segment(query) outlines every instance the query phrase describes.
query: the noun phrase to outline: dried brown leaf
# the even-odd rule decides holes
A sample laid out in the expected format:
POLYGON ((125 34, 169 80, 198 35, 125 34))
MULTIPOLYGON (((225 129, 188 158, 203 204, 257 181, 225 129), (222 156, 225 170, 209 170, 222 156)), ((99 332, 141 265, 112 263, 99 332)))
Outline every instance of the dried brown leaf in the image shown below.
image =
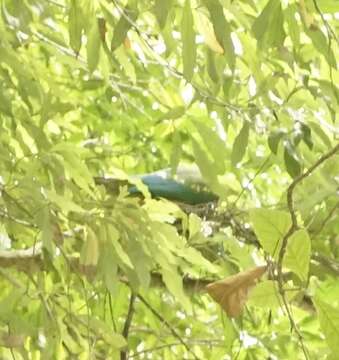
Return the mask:
POLYGON ((207 285, 206 289, 209 294, 225 311, 229 317, 236 317, 240 315, 247 300, 249 290, 255 286, 257 280, 265 273, 267 266, 260 266, 253 268, 228 277, 222 280, 217 281, 207 285))

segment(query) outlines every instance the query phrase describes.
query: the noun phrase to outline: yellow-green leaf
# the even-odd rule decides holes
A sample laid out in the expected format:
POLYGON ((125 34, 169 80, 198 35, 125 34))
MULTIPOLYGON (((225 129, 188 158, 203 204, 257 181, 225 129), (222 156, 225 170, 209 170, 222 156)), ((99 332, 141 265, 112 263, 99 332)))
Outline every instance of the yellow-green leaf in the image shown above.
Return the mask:
POLYGON ((286 168, 287 171, 292 178, 294 178, 301 174, 301 167, 300 160, 296 152, 294 147, 289 141, 285 141, 284 144, 284 160, 286 168))
POLYGON ((183 288, 182 278, 181 277, 178 273, 176 268, 174 267, 170 267, 166 268, 162 268, 161 270, 162 278, 167 288, 177 299, 180 303, 181 306, 188 312, 191 308, 191 304, 188 298, 185 294, 183 288))
POLYGON ((329 346, 333 353, 338 354, 339 352, 339 308, 331 305, 323 301, 316 297, 314 300, 315 307, 316 307, 319 318, 320 325, 324 333, 327 342, 329 346))
POLYGON ((113 225, 109 224, 107 224, 107 239, 113 244, 114 250, 117 256, 123 264, 132 269, 134 268, 134 267, 128 255, 123 248, 120 243, 119 240, 120 235, 118 231, 113 225))
POLYGON ((170 10, 171 9, 173 0, 155 0, 154 11, 154 13, 156 17, 160 27, 162 29, 165 27, 167 18, 170 10))
POLYGON ((70 40, 70 45, 75 52, 79 53, 81 46, 81 36, 83 28, 82 14, 81 9, 79 2, 79 1, 75 0, 71 0, 70 5, 68 23, 69 36, 70 40))
POLYGON ((197 129, 203 141, 209 152, 212 156, 214 160, 215 169, 218 174, 223 174, 225 171, 226 147, 224 142, 218 135, 217 133, 203 123, 195 120, 194 125, 197 129))
POLYGON ((126 6, 122 11, 124 11, 115 27, 111 44, 111 51, 113 51, 122 44, 126 37, 128 32, 132 27, 134 22, 137 18, 138 14, 135 0, 130 0, 126 6))
POLYGON ((99 242, 95 232, 89 227, 87 227, 86 230, 85 235, 86 233, 85 241, 81 252, 80 259, 80 263, 85 266, 94 267, 97 265, 99 257, 99 242))
POLYGON ((184 76, 189 82, 193 75, 195 63, 196 53, 195 35, 193 27, 194 25, 193 17, 189 0, 186 0, 185 3, 182 20, 181 27, 182 40, 183 52, 182 57, 183 55, 183 70, 184 76))
POLYGON ((255 209, 250 211, 250 218, 253 225, 254 230, 257 237, 264 250, 271 254, 274 258, 277 256, 281 247, 281 241, 291 225, 291 219, 289 213, 283 211, 262 209, 255 209))
POLYGON ((288 240, 288 242, 284 259, 283 265, 287 267, 300 277, 299 278, 303 281, 306 281, 308 276, 309 267, 311 251, 311 242, 308 233, 305 229, 300 229, 293 234, 288 240))
POLYGON ((235 66, 235 55, 233 43, 231 37, 231 29, 229 24, 225 18, 223 6, 220 4, 219 0, 204 0, 204 4, 207 8, 210 14, 210 17, 218 43, 223 47, 227 61, 232 71, 235 66))
POLYGON ((248 143, 249 133, 249 122, 245 121, 239 133, 236 137, 233 144, 231 157, 231 161, 234 166, 240 162, 243 158, 246 152, 247 147, 248 143))
POLYGON ((95 18, 92 22, 92 23, 87 34, 87 48, 86 46, 87 54, 87 61, 89 69, 92 72, 96 69, 99 61, 101 42, 97 19, 95 18))

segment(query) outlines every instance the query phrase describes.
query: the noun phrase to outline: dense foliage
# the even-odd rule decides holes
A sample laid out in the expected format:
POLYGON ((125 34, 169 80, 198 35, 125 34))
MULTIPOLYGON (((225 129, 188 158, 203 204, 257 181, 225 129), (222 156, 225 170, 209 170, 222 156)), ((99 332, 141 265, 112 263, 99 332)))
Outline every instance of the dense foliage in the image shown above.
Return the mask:
POLYGON ((339 351, 339 164, 338 93, 339 74, 337 68, 339 3, 335 0, 150 0, 0 0, 0 357, 4 359, 278 359, 337 359, 339 351), (208 189, 219 197, 217 204, 193 205, 178 204, 162 198, 152 198, 148 189, 134 175, 170 168, 175 178, 178 166, 196 164, 208 189), (211 281, 266 263, 270 268, 251 292, 240 317, 230 318, 202 289, 211 281), (129 196, 127 183, 133 183, 143 196, 129 196))

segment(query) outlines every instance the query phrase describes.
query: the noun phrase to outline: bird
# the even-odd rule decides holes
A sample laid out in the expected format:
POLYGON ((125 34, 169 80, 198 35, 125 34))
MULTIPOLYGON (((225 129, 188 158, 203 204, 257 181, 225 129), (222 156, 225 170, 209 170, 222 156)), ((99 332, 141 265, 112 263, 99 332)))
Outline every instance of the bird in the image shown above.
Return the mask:
MULTIPOLYGON (((206 185, 204 182, 198 167, 193 164, 180 164, 177 168, 174 177, 171 168, 162 169, 151 173, 135 175, 129 177, 134 180, 141 180, 144 185, 146 185, 150 193, 153 198, 163 198, 180 204, 191 205, 195 206, 217 201, 219 199, 217 195, 210 191, 206 190, 206 185)), ((123 184, 121 181, 115 183, 114 179, 96 178, 96 183, 103 184, 108 188, 116 190, 119 186, 123 184)), ((132 196, 142 196, 141 192, 136 185, 130 184, 128 187, 128 193, 132 196)))

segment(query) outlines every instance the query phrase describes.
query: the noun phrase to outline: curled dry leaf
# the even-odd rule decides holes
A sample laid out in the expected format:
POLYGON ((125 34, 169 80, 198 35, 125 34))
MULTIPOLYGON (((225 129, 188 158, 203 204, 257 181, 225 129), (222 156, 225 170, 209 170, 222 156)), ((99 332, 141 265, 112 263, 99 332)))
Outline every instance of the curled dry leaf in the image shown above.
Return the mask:
POLYGON ((209 294, 225 311, 229 317, 236 317, 240 315, 247 299, 249 290, 255 286, 257 280, 265 273, 267 266, 259 266, 228 277, 222 280, 211 283, 206 288, 209 294))

